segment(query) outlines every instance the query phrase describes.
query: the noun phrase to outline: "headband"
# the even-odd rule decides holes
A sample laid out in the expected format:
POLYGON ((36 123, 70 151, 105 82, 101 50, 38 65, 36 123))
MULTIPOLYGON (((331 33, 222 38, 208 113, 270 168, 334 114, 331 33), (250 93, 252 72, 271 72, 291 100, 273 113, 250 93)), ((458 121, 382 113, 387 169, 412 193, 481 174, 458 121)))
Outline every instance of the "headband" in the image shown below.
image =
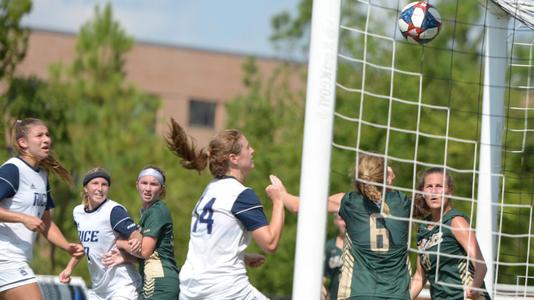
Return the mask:
POLYGON ((146 168, 141 171, 138 176, 138 179, 144 176, 151 176, 155 177, 162 186, 164 185, 165 181, 163 176, 162 173, 157 170, 153 168, 146 168))
POLYGON ((88 174, 84 177, 83 182, 83 186, 86 186, 92 179, 99 178, 103 178, 107 180, 109 185, 111 185, 111 178, 109 174, 105 171, 104 170, 100 170, 93 173, 88 174))

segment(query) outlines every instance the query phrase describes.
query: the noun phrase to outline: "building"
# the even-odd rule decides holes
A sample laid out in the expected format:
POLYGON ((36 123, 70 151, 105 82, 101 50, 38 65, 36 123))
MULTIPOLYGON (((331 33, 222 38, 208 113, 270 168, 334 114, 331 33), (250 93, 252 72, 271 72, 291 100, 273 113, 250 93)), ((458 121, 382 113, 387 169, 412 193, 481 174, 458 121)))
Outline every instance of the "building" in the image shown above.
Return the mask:
MULTIPOLYGON (((170 46, 137 42, 127 55, 125 68, 127 73, 127 80, 146 92, 159 96, 162 100, 162 105, 158 113, 156 128, 161 133, 166 127, 169 117, 173 117, 203 146, 216 132, 224 128, 226 119, 224 104, 246 90, 242 82, 243 76, 242 64, 248 57, 244 55, 170 46)), ((17 66, 17 74, 25 76, 33 75, 43 79, 47 79, 49 66, 54 63, 70 63, 75 55, 76 35, 66 33, 33 29, 29 39, 27 53, 23 62, 17 66)), ((262 58, 256 58, 256 62, 262 76, 269 76, 276 67, 284 61, 274 59, 262 58)), ((295 79, 295 87, 302 87, 303 83, 295 79)))

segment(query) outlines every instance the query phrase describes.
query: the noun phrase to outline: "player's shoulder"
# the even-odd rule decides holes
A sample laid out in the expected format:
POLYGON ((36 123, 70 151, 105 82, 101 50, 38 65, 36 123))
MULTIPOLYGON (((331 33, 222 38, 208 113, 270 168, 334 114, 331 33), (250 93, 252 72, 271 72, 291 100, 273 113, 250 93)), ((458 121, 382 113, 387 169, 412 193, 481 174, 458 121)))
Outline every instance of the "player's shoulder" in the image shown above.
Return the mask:
POLYGON ((233 195, 237 197, 240 194, 248 188, 236 179, 236 178, 229 176, 212 181, 209 185, 208 189, 219 195, 233 195))
POLYGON ((102 208, 103 208, 111 210, 115 209, 117 207, 121 208, 125 210, 128 210, 123 205, 113 200, 108 198, 105 202, 105 203, 102 204, 102 208))
POLYGON ((78 215, 83 213, 85 212, 85 208, 83 204, 78 204, 80 205, 76 205, 73 209, 73 213, 74 215, 78 215))
POLYGON ((158 200, 158 201, 154 203, 149 207, 145 213, 148 216, 153 216, 165 218, 164 217, 170 216, 170 211, 167 207, 163 200, 158 200))

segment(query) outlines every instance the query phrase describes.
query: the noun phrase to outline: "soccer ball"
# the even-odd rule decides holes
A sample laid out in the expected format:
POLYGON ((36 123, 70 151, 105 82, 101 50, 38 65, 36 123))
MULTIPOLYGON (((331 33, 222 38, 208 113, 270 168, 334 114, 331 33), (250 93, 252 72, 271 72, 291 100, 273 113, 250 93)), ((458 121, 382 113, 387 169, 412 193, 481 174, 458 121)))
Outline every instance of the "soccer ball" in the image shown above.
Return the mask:
POLYGON ((406 39, 422 44, 429 42, 437 36, 441 27, 441 17, 435 7, 424 1, 419 1, 417 2, 413 2, 405 6, 401 12, 398 21, 398 26, 402 34, 406 39))

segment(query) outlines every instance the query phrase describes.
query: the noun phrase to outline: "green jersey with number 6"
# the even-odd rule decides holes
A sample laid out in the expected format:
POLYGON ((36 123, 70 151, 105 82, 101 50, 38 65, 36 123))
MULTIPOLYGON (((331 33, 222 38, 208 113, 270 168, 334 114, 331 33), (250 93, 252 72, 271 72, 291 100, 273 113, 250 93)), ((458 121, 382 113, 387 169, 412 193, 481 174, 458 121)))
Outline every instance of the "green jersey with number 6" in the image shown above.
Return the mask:
POLYGON ((389 209, 389 215, 381 214, 381 208, 372 201, 364 197, 360 192, 354 191, 345 194, 340 204, 339 215, 345 220, 347 232, 343 256, 343 262, 338 295, 338 299, 375 299, 379 298, 396 299, 410 299, 409 289, 410 279, 407 256, 407 248, 409 228, 409 222, 411 203, 409 198, 403 193, 396 191, 386 193, 385 202, 389 209), (403 218, 403 221, 396 218, 403 218))

